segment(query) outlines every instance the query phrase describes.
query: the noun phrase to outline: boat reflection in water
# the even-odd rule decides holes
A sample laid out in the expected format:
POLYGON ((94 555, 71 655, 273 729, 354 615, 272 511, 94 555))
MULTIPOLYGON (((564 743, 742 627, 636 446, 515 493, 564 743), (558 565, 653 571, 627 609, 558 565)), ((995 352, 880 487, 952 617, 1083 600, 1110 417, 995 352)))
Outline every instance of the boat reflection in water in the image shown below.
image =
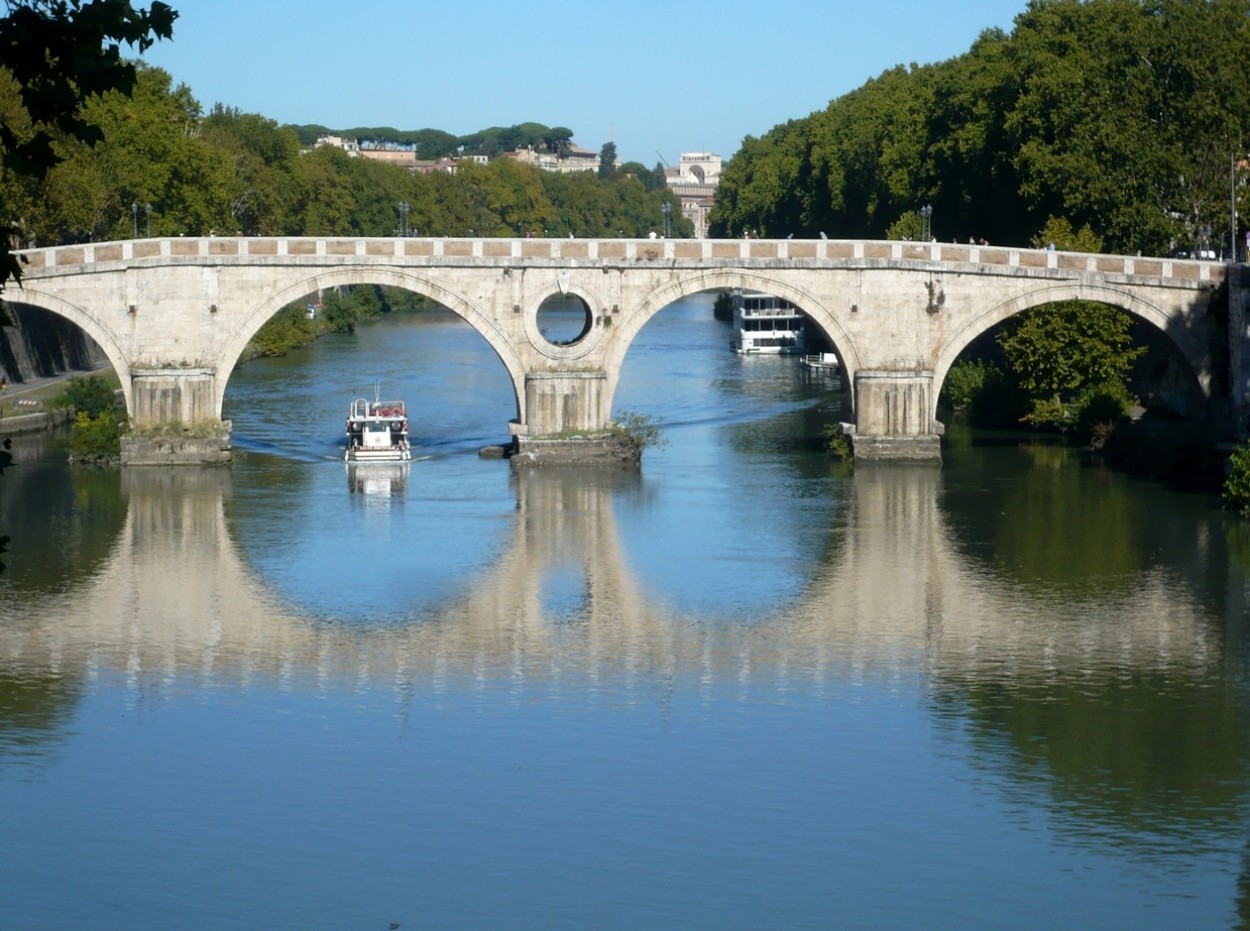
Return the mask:
POLYGON ((373 462, 349 462, 345 463, 349 493, 381 498, 402 497, 407 488, 409 471, 411 463, 407 461, 373 462))

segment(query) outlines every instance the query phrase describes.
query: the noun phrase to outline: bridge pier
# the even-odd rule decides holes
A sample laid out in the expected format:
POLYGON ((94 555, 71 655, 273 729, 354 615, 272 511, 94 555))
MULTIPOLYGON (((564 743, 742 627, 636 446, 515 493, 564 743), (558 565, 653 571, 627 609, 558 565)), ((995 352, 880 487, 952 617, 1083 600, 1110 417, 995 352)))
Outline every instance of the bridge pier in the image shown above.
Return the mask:
POLYGON ((198 465, 227 463, 231 460, 230 423, 218 419, 216 407, 216 372, 212 368, 183 368, 135 369, 131 370, 130 401, 130 434, 122 438, 121 460, 123 465, 198 465))
POLYGON ((1250 267, 1244 264, 1229 265, 1229 318, 1228 323, 1229 393, 1231 426, 1234 437, 1239 440, 1244 439, 1250 432, 1250 267))
POLYGON ((539 371, 528 373, 525 378, 525 423, 513 425, 516 445, 512 458, 513 466, 583 464, 618 464, 628 461, 637 461, 640 450, 610 429, 607 372, 600 370, 584 371, 539 371))
POLYGON ((928 371, 861 370, 855 375, 856 424, 845 432, 850 435, 854 457, 858 460, 897 461, 924 461, 941 462, 940 439, 945 427, 934 418, 933 372, 928 371))

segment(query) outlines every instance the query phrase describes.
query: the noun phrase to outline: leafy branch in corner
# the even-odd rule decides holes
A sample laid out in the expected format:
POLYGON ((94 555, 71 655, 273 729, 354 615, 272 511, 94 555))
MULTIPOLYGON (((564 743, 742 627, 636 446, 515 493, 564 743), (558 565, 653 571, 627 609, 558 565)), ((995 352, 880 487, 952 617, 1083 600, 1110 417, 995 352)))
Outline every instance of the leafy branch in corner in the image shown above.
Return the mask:
MULTIPOLYGON (((8 16, 0 17, 0 62, 16 84, 18 96, 28 122, 0 121, 0 164, 22 176, 39 181, 62 160, 53 143, 69 137, 91 146, 103 138, 100 129, 85 119, 80 105, 113 89, 129 96, 136 82, 135 65, 122 57, 122 44, 141 54, 157 40, 171 38, 177 14, 168 4, 155 0, 148 9, 133 7, 130 0, 10 0, 8 16)), ((9 244, 20 240, 21 228, 6 208, 0 238, 0 290, 7 281, 21 281, 21 263, 9 244)))

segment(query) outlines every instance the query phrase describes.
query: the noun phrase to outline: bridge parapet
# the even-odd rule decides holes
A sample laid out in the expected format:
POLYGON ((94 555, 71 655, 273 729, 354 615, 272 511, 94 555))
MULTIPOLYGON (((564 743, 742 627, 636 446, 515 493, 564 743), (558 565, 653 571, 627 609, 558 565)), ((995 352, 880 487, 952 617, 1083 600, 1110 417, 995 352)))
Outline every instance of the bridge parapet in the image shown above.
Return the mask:
POLYGON ((21 251, 26 276, 35 279, 114 265, 179 264, 225 265, 357 263, 492 266, 557 265, 561 267, 589 263, 612 267, 618 262, 637 267, 656 262, 670 268, 731 266, 820 268, 926 267, 963 273, 1064 276, 1094 274, 1102 277, 1219 284, 1226 278, 1227 266, 1219 262, 1169 258, 1088 254, 999 246, 859 240, 707 240, 271 237, 215 237, 154 239, 51 247, 21 251))

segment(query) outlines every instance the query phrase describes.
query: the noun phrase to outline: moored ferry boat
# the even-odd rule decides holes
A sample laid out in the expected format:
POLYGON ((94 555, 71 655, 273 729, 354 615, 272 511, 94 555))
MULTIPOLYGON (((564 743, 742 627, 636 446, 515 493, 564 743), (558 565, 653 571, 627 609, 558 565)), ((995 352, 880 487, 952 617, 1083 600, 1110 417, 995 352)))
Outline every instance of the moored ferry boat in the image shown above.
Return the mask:
POLYGON ((344 459, 349 462, 380 461, 410 461, 411 453, 408 437, 408 419, 404 401, 386 401, 358 398, 350 404, 346 428, 348 440, 344 459))
POLYGON ((729 347, 738 354, 801 354, 805 351, 804 318, 803 312, 786 299, 757 291, 737 290, 733 293, 733 317, 734 335, 729 347))
POLYGON ((830 372, 836 372, 840 370, 840 362, 835 352, 822 352, 804 355, 800 362, 803 368, 813 371, 830 372))

